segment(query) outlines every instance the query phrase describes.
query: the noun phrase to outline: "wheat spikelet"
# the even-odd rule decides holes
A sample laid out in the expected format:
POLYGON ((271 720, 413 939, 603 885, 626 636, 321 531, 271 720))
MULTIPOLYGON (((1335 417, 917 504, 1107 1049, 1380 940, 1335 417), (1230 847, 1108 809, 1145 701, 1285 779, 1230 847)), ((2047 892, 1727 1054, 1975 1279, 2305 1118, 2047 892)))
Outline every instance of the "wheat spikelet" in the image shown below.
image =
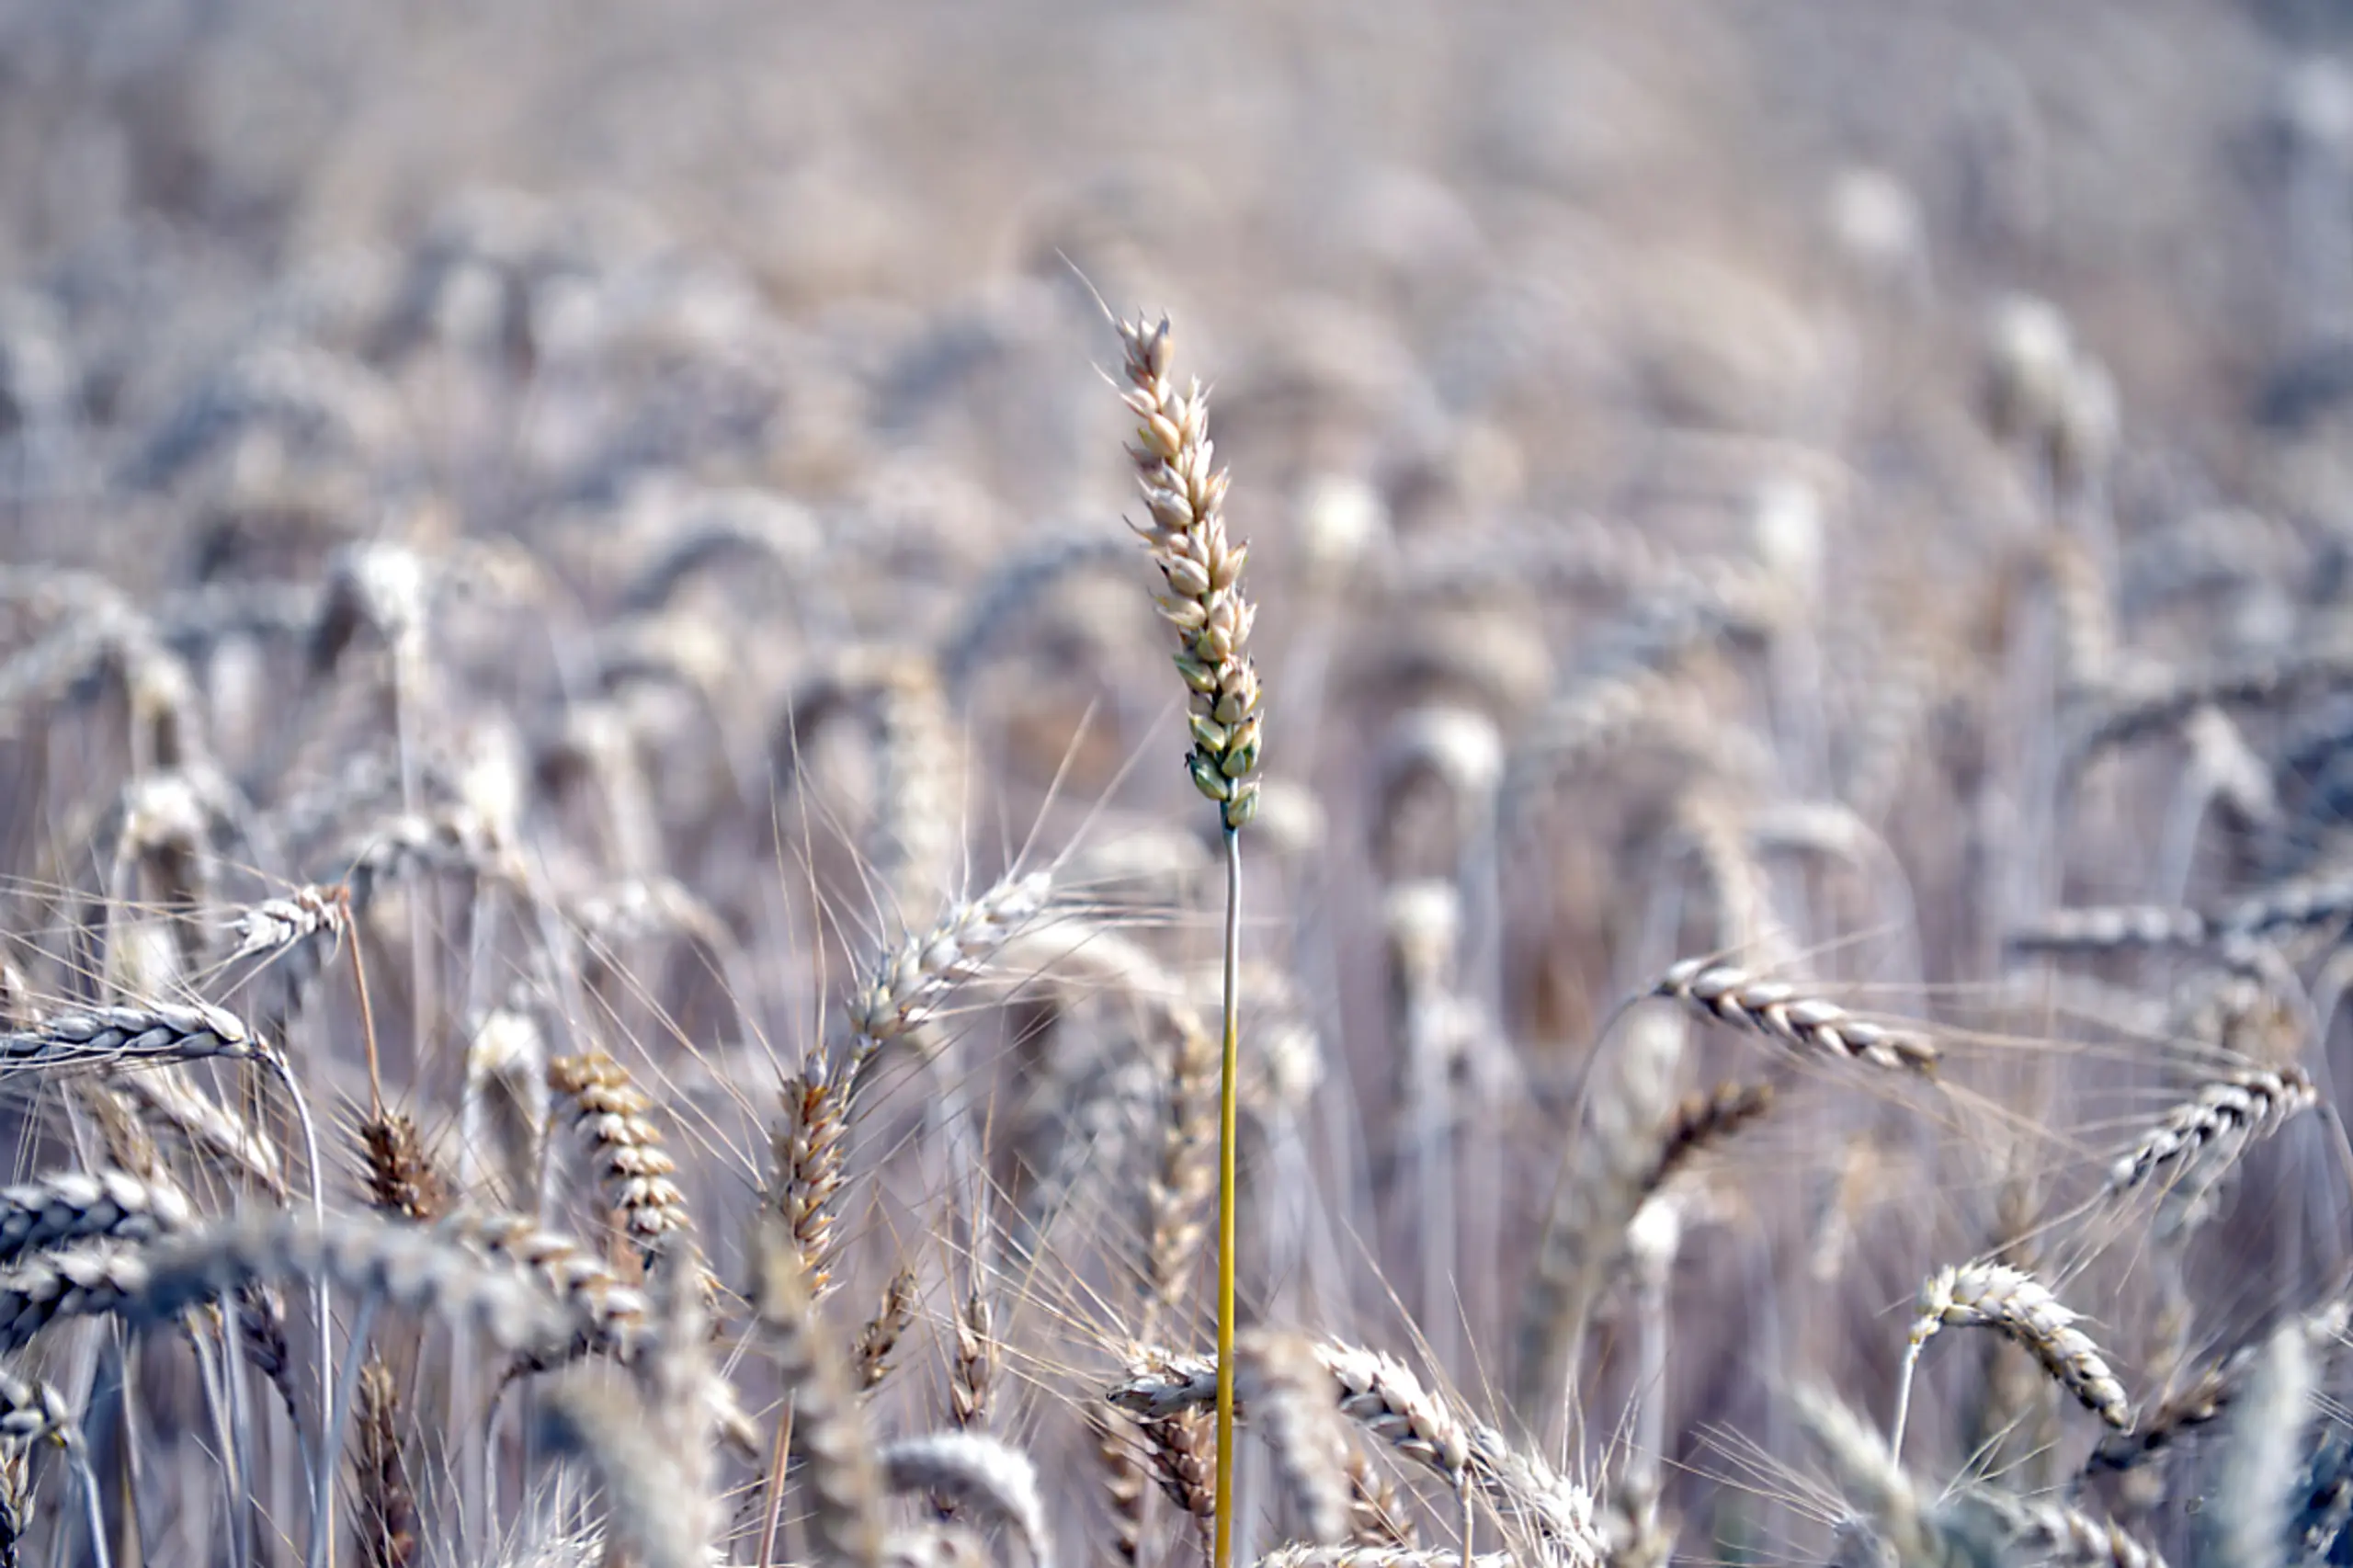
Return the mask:
POLYGON ((1972 1263, 1944 1268, 1924 1284, 1918 1301, 1918 1313, 1910 1334, 1907 1365, 1939 1329, 1946 1326, 1989 1326, 2030 1352, 2050 1374, 2085 1407, 2115 1430, 2129 1430, 2132 1419, 2125 1392, 2089 1337, 2074 1326, 2078 1315, 2058 1301, 2049 1289, 2019 1270, 2003 1265, 1972 1263))
MULTIPOLYGON (((1593 1524, 1591 1499, 1580 1488, 1527 1452, 1515 1448, 1495 1428, 1466 1422, 1392 1356, 1336 1341, 1320 1340, 1312 1344, 1313 1356, 1331 1378, 1338 1411, 1383 1443, 1428 1469, 1458 1491, 1468 1485, 1487 1496, 1501 1511, 1525 1524, 1535 1540, 1572 1562, 1599 1563, 1605 1550, 1593 1524)), ((1137 1358, 1129 1377, 1109 1390, 1106 1398, 1150 1426, 1180 1419, 1211 1404, 1215 1397, 1215 1364, 1210 1358, 1149 1350, 1137 1358)))
POLYGON ((853 1346, 854 1381, 860 1392, 870 1392, 882 1383, 890 1369, 890 1358, 913 1318, 915 1302, 915 1277, 911 1269, 902 1267, 892 1274, 877 1312, 862 1327, 853 1346))
POLYGON ((63 1397, 48 1384, 26 1379, 6 1369, 0 1369, 0 1444, 19 1448, 50 1439, 68 1446, 80 1443, 79 1428, 63 1397))
POLYGON ((995 1336, 993 1309, 983 1290, 981 1273, 976 1266, 970 1288, 955 1318, 949 1382, 951 1417, 959 1431, 984 1426, 1001 1353, 995 1336))
POLYGON ((886 1485, 894 1492, 930 1492, 980 1506, 1014 1528, 1035 1568, 1052 1568, 1053 1554, 1046 1507, 1039 1486, 1036 1467, 1027 1454, 995 1438, 965 1431, 949 1431, 899 1440, 883 1448, 878 1457, 886 1485))
POLYGON ((2109 1168, 2105 1190, 2113 1198, 2133 1191, 2162 1172, 2184 1168, 2208 1148, 2227 1141, 2239 1147, 2270 1134, 2299 1112, 2318 1103, 2318 1091, 2302 1069, 2290 1067, 2279 1070, 2254 1069, 2237 1071, 2201 1085, 2194 1096, 2173 1109, 2109 1168))
POLYGON ((0 1350, 17 1350, 54 1320, 122 1312, 140 1322, 160 1321, 242 1288, 292 1278, 325 1279, 346 1289, 379 1295, 402 1311, 435 1311, 469 1321, 501 1349, 524 1350, 566 1344, 586 1326, 543 1288, 509 1270, 486 1268, 470 1254, 433 1232, 354 1216, 333 1217, 324 1224, 307 1215, 282 1213, 230 1221, 183 1232, 132 1251, 108 1247, 39 1256, 0 1275, 0 1350))
POLYGON ((1752 1030, 1798 1050, 1889 1070, 1932 1075, 1939 1055, 1935 1043, 1919 1031, 1885 1026, 1860 1019, 1826 999, 1804 995, 1789 983, 1761 978, 1738 968, 1695 959, 1677 962, 1658 981, 1653 994, 1680 1002, 1694 1011, 1752 1030))
POLYGON ((585 1135, 595 1151, 598 1179, 624 1233, 649 1256, 667 1234, 690 1229, 684 1194, 672 1178, 676 1165, 662 1143, 662 1133, 647 1114, 653 1104, 621 1064, 599 1051, 551 1060, 547 1068, 549 1088, 572 1102, 574 1128, 585 1135))

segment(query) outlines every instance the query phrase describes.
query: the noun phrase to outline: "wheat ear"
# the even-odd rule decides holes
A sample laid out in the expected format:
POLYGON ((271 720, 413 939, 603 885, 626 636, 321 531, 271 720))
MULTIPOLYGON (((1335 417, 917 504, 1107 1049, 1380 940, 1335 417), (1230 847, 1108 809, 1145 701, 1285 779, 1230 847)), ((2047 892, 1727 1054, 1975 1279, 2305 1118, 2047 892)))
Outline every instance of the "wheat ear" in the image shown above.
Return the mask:
POLYGON ((690 1229, 684 1195, 674 1179, 676 1162, 663 1146, 662 1133, 648 1114, 654 1103, 636 1085, 626 1068, 601 1051, 551 1060, 547 1068, 549 1087, 574 1106, 574 1124, 592 1144, 607 1200, 620 1218, 621 1227, 650 1261, 666 1235, 690 1229))
POLYGON ((2190 1099, 2176 1107, 2110 1166, 2106 1184, 2107 1195, 2117 1198, 2138 1188, 2163 1171, 2188 1168, 2206 1148, 2229 1141, 2242 1146, 2270 1134, 2296 1114, 2318 1103, 2318 1092, 2309 1076, 2297 1067, 2278 1070, 2250 1069, 2233 1073, 2202 1085, 2190 1099))
POLYGON ((944 1431, 900 1440, 881 1449, 879 1460, 886 1485, 893 1492, 932 1492, 981 1506, 1014 1528, 1035 1568, 1053 1568, 1053 1551, 1047 1514, 1034 1462, 1024 1452, 993 1437, 964 1431, 944 1431))
POLYGON ((1694 959, 1675 963, 1658 981, 1654 994, 1672 998, 1701 1014, 1752 1030, 1802 1051, 1932 1076, 1939 1056, 1936 1045, 1923 1032, 1872 1023, 1822 997, 1805 995, 1789 983, 1762 978, 1736 967, 1694 959))
POLYGON ((1972 1263, 1943 1268, 1924 1285, 1905 1355, 1890 1442, 1891 1452, 1900 1452, 1914 1372, 1922 1348, 1944 1326, 1988 1326, 2027 1350, 2082 1404, 2115 1430, 2129 1430, 2132 1418, 2125 1391, 2091 1339, 2074 1325, 2079 1317, 2031 1276, 2003 1264, 1972 1263))

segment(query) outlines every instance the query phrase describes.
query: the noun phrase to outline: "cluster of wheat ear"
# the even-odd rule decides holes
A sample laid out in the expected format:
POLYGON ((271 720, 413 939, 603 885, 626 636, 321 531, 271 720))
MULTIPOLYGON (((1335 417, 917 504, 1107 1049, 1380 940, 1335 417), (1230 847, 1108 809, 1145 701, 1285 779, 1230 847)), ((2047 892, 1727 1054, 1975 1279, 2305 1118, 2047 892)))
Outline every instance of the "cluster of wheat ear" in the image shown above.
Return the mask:
MULTIPOLYGON (((634 16, 543 40, 595 115, 450 111, 451 136, 529 121, 532 170, 576 139, 625 184, 716 127, 760 152, 761 176, 678 231, 597 199, 377 189, 415 153, 356 85, 348 133, 248 145, 337 85, 303 51, 460 62, 516 0, 420 17, 398 50, 358 18, 176 37, 165 0, 33 1, 1 30, 0 240, 0 1565, 760 1568, 1603 1568, 1706 1563, 2327 1565, 2353 1561, 2353 1159, 2335 1091, 2353 955, 2353 526, 2341 324, 2353 318, 2353 77, 2311 60, 2258 87, 2249 28, 2319 28, 2302 6, 2165 8, 2200 70, 2151 76, 2162 33, 1927 3, 1855 22, 1856 48, 1938 20, 1959 107, 1897 105, 1911 168, 1767 176, 1810 138, 1737 134, 1755 81, 1789 89, 1839 28, 1674 4, 1336 33, 1279 4, 1227 49, 1196 16, 1078 16, 1056 0, 901 37, 852 8, 699 6, 700 69, 758 90, 674 94, 634 16), (987 186, 1006 125, 1068 126, 1008 76, 1014 56, 1113 63, 1133 164, 1058 192, 987 186), (2177 85, 2161 181, 2086 175, 2147 79, 2177 85), (945 126, 971 157, 900 204, 869 187, 945 126), (844 82, 756 39, 877 43, 844 82), (2207 146, 2180 131, 2191 84, 2238 105, 2207 146), (2018 63, 1946 46, 2005 31, 2070 45, 2018 63), (1258 114, 1257 51, 1321 96, 1258 114), (1253 270, 1278 243, 1314 256, 1312 293, 1253 270), (875 84, 942 49, 956 69, 901 99, 875 84), (83 244, 117 197, 168 208, 83 244), (120 113, 58 108, 77 71, 120 113)), ((1832 102, 1860 125, 1890 85, 1846 67, 1832 102)))

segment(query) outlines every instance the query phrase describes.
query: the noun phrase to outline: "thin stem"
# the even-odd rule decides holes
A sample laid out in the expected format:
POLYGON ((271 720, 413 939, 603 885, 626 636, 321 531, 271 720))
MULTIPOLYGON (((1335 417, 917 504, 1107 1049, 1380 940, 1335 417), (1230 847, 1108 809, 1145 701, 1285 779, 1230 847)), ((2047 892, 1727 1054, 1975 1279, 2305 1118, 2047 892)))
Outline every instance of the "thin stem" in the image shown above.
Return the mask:
POLYGON ((68 1450, 82 1499, 91 1544, 91 1557, 97 1568, 111 1568, 110 1549, 106 1531, 98 1482, 86 1444, 78 1440, 68 1442, 68 1450))
POLYGON ((774 1551, 782 1513, 795 1406, 788 1402, 779 1415, 767 1480, 759 1546, 754 1568, 774 1568, 774 1551))
MULTIPOLYGON (((282 1042, 269 1059, 295 1110, 303 1137, 314 1220, 324 1233, 325 1225, 323 1165, 313 1118, 282 1042)), ((320 1388, 323 1446, 319 1460, 323 1466, 331 1464, 331 1449, 324 1447, 334 1433, 335 1408, 326 1371, 333 1364, 331 1290, 324 1272, 312 1280, 319 1346, 317 1365, 320 1388)))
POLYGON ((1915 1337, 1907 1346, 1900 1374, 1898 1398, 1891 1428, 1889 1448, 1891 1462, 1900 1462, 1914 1380, 1924 1341, 1915 1337))
POLYGON ((1233 1368, 1235 1313, 1239 1043, 1238 1037, 1239 966, 1242 879, 1239 832, 1230 824, 1223 830, 1227 889, 1222 978, 1222 1039, 1220 1119, 1220 1161, 1217 1322, 1216 1479, 1212 1568, 1228 1568, 1231 1559, 1235 1471, 1233 1466, 1233 1368))
MULTIPOLYGON (((328 1416, 313 1480, 312 1531, 306 1554, 306 1568, 323 1568, 333 1561, 334 1525, 333 1509, 334 1481, 343 1448, 343 1429, 356 1398, 357 1386, 381 1294, 372 1290, 362 1297, 351 1324, 341 1370, 334 1381, 328 1416)), ((322 1382, 326 1382, 326 1363, 321 1365, 322 1382)))

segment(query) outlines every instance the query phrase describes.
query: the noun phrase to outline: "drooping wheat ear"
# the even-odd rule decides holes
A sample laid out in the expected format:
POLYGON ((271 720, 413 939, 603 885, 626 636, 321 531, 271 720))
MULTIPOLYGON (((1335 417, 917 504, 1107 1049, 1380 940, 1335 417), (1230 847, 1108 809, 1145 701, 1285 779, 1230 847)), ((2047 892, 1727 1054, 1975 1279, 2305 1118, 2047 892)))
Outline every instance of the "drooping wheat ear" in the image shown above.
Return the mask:
POLYGON ((1939 1056, 1938 1047, 1924 1032, 1865 1021, 1828 999, 1804 995, 1790 983, 1762 978, 1738 968, 1693 958, 1676 963, 1658 981, 1653 994, 1676 1000, 1697 1012, 1759 1033, 1799 1051, 1932 1077, 1939 1056))
POLYGON ((265 1057, 267 1050, 241 1019, 221 1008, 203 1003, 119 1006, 57 1013, 24 1029, 0 1034, 0 1073, 12 1069, 62 1071, 82 1066, 174 1062, 212 1058, 252 1060, 265 1057))
POLYGON ((2311 1340, 2303 1324, 2290 1321, 2277 1327, 2259 1350, 2228 1418, 2229 1433, 2214 1473, 2213 1501, 2201 1522, 2200 1561, 2225 1568, 2254 1568, 2280 1562, 2283 1543, 2289 1541, 2304 1453, 2303 1433, 2313 1418, 2319 1378, 2311 1340))
POLYGON ((2029 1561, 2054 1568, 2166 1568, 2164 1556, 2110 1522, 2057 1500, 2027 1497, 1988 1488, 1961 1493, 1936 1509, 1940 1527, 1968 1553, 1962 1561, 2029 1561))
POLYGON ((414 1119, 402 1112, 383 1110, 364 1118, 359 1130, 369 1205, 379 1211, 419 1223, 429 1223, 440 1218, 449 1209, 448 1188, 427 1155, 414 1119))
POLYGON ((1167 319, 1149 326, 1140 319, 1118 324, 1125 352, 1123 401, 1140 421, 1131 452, 1148 521, 1134 526, 1164 575, 1167 590, 1154 601, 1181 641, 1176 665, 1193 697, 1194 748, 1187 763, 1199 790, 1218 805, 1228 828, 1245 826, 1257 810, 1261 718, 1259 681, 1245 651, 1256 610, 1239 585, 1248 547, 1228 543, 1222 512, 1229 475, 1216 466, 1207 426, 1207 396, 1197 381, 1180 393, 1171 377, 1173 348, 1167 319))
POLYGON ((902 1267, 892 1276, 885 1289, 880 1307, 862 1327, 853 1346, 854 1383, 860 1392, 870 1392, 882 1383, 890 1369, 890 1358, 914 1316, 916 1279, 912 1269, 902 1267))
POLYGON ((1944 1326, 1988 1326, 2031 1353, 2049 1374, 2088 1410, 2115 1430, 2129 1430, 2132 1418, 2126 1392, 2090 1338, 2074 1325, 2079 1315, 2061 1303, 2048 1288, 2018 1269, 2001 1264, 1973 1263, 1946 1267, 1924 1284, 1905 1357, 1892 1442, 1900 1447, 1914 1369, 1923 1346, 1944 1326))
POLYGON ((2119 1197, 2135 1190, 2161 1173, 2186 1171, 2208 1147, 2227 1143, 2235 1149, 2271 1134, 2299 1112, 2318 1103, 2318 1090, 2301 1068, 2240 1070, 2203 1085, 2193 1097, 2175 1108, 2129 1151, 2111 1164, 2105 1187, 2109 1197, 2119 1197))
POLYGON ((63 1171, 0 1190, 0 1262, 85 1241, 145 1242, 190 1224, 194 1216, 188 1200, 176 1187, 163 1182, 148 1183, 118 1169, 91 1173, 63 1171))
POLYGON ((540 1398, 539 1426, 540 1443, 552 1455, 576 1457, 591 1467, 606 1494, 608 1533, 628 1553, 627 1561, 650 1568, 707 1568, 709 1540, 696 1533, 709 1513, 710 1498, 696 1498, 690 1467, 666 1439, 665 1426, 640 1392, 610 1369, 592 1365, 572 1369, 540 1398))
POLYGON ((822 1333, 815 1300, 801 1268, 799 1245, 776 1216, 764 1214, 755 1223, 753 1308, 793 1408, 792 1442, 805 1460, 809 1484, 816 1501, 813 1528, 831 1559, 860 1568, 880 1568, 885 1537, 881 1471, 862 1405, 850 1387, 849 1373, 822 1333))
POLYGON ((1006 878, 975 897, 949 908, 927 932, 911 935, 879 962, 847 1007, 852 1085, 883 1047, 933 1017, 949 991, 976 975, 1004 943, 1042 909, 1051 888, 1051 873, 1042 870, 1006 878))
POLYGON ((835 1201, 846 1177, 844 1163, 847 1119, 844 1094, 821 1060, 813 1057, 802 1073, 786 1077, 779 1088, 780 1114, 771 1134, 772 1170, 768 1199, 790 1235, 811 1290, 820 1298, 831 1289, 835 1201))
POLYGON ((1330 1381, 1309 1342, 1295 1335, 1263 1330, 1242 1336, 1236 1351, 1244 1365, 1238 1369, 1277 1471, 1295 1504, 1308 1540, 1336 1544, 1351 1537, 1354 1511, 1349 1462, 1354 1451, 1330 1397, 1330 1381))
POLYGON ((392 1371, 381 1360, 371 1358, 359 1377, 355 1411, 358 1452, 355 1459, 358 1483, 358 1530, 361 1561, 368 1568, 412 1568, 419 1555, 417 1503, 403 1446, 401 1401, 392 1371))
POLYGON ((1025 1452, 995 1438, 965 1431, 943 1431, 904 1439, 887 1445, 878 1456, 886 1485, 893 1492, 928 1492, 977 1506, 1006 1523, 1019 1537, 1034 1568, 1052 1568, 1053 1552, 1047 1514, 1034 1463, 1025 1452))
POLYGON ((626 1068, 602 1051, 552 1059, 548 1064, 548 1086, 573 1105, 573 1124, 592 1144, 601 1187, 623 1230, 650 1261, 665 1235, 691 1229, 684 1195, 673 1178, 676 1164, 664 1147, 660 1130, 648 1115, 653 1102, 636 1085, 626 1068))
POLYGON ((1512 1381, 1513 1407, 1534 1432, 1548 1432, 1564 1400, 1573 1354, 1582 1340, 1585 1323, 1608 1286, 1629 1224, 1654 1186, 1661 1164, 1660 1127, 1670 1112, 1687 1034, 1684 1017, 1666 1008, 1637 1009, 1626 1021, 1619 1048, 1597 1062, 1578 1135, 1569 1140, 1520 1304, 1512 1381))

